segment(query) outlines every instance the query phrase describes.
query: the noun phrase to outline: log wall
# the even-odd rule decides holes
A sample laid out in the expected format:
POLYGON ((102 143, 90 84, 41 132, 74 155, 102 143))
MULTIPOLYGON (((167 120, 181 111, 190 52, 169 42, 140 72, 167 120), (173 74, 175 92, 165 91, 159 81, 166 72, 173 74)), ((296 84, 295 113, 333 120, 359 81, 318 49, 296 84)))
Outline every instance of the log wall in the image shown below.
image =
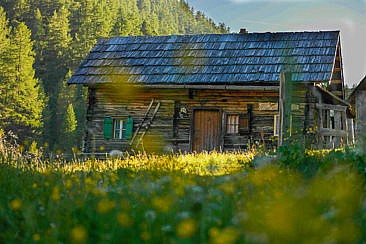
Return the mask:
POLYGON ((125 119, 129 116, 134 119, 134 131, 136 131, 143 118, 152 98, 160 102, 160 107, 151 125, 144 138, 149 141, 143 145, 159 147, 164 151, 191 151, 192 117, 194 109, 219 109, 222 117, 221 126, 221 140, 222 150, 231 150, 246 149, 254 144, 263 145, 267 147, 273 147, 278 143, 274 135, 274 115, 278 115, 278 91, 248 91, 218 90, 183 89, 162 89, 152 88, 148 89, 140 88, 128 94, 117 91, 124 88, 106 89, 102 86, 89 88, 89 106, 87 116, 87 126, 84 152, 109 152, 114 149, 123 151, 132 149, 129 144, 130 140, 122 139, 104 139, 103 132, 104 118, 108 117, 125 119), (249 130, 235 135, 226 135, 225 130, 225 114, 237 114, 247 116, 250 111, 249 130))

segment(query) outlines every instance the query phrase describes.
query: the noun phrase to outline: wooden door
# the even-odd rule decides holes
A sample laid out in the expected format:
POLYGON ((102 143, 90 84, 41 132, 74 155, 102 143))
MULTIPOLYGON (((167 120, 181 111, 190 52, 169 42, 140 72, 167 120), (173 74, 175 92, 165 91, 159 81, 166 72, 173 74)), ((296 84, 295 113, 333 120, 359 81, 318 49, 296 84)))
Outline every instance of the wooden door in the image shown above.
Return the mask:
POLYGON ((193 117, 192 140, 192 150, 197 152, 206 151, 219 150, 220 144, 220 130, 221 126, 220 119, 220 112, 217 110, 207 110, 199 109, 194 111, 193 117))

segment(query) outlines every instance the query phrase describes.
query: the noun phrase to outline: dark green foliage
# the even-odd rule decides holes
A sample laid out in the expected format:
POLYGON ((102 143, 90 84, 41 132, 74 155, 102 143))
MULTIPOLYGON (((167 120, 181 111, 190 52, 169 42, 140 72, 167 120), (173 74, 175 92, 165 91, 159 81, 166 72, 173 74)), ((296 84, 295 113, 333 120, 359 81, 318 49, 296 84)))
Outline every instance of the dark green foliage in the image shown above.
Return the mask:
POLYGON ((3 44, 2 54, 0 57, 1 68, 0 81, 1 94, 0 101, 0 108, 1 112, 0 121, 0 126, 7 131, 12 131, 19 137, 21 142, 32 139, 35 135, 39 135, 42 122, 43 97, 41 91, 38 81, 35 77, 35 72, 33 68, 34 60, 33 43, 31 40, 31 32, 23 22, 14 27, 10 34, 5 27, 5 32, 8 32, 3 41, 0 40, 3 44))
MULTIPOLYGON (((59 149, 65 139, 62 129, 66 112, 69 104, 73 104, 77 125, 74 135, 79 139, 77 147, 81 147, 81 140, 84 130, 84 126, 86 102, 86 90, 81 87, 64 87, 63 83, 78 66, 99 39, 108 37, 126 35, 159 35, 205 33, 224 33, 228 31, 227 27, 223 24, 217 25, 201 13, 195 13, 185 1, 161 0, 157 1, 145 0, 5 0, 0 2, 0 57, 0 80, 1 96, 4 97, 4 84, 9 85, 6 79, 20 79, 27 80, 35 86, 34 90, 44 90, 45 94, 43 116, 44 125, 42 133, 43 137, 41 141, 46 142, 50 150, 59 149), (33 41, 30 46, 24 45, 32 50, 26 54, 31 57, 25 66, 29 70, 27 74, 19 73, 17 77, 7 78, 2 77, 14 75, 7 65, 15 65, 15 59, 2 55, 7 50, 8 54, 15 55, 15 46, 11 52, 5 47, 9 46, 11 41, 15 43, 10 34, 10 26, 17 29, 20 22, 24 22, 32 32, 31 37, 33 41), (34 63, 35 75, 30 69, 34 63), (5 17, 5 12, 9 18, 10 25, 5 17), (35 61, 31 58, 35 57, 35 61)), ((28 122, 23 119, 18 119, 23 124, 17 124, 15 128, 34 125, 36 120, 38 129, 40 119, 36 116, 34 120, 28 122)), ((29 39, 29 32, 24 38, 29 39)), ((0 111, 6 111, 3 106, 0 111)), ((38 100, 43 102, 43 98, 38 100)), ((38 111, 38 107, 33 109, 38 111)))
POLYGON ((353 148, 349 148, 333 150, 321 150, 317 151, 311 150, 306 150, 303 145, 298 143, 293 144, 288 146, 283 146, 278 149, 278 153, 277 157, 275 161, 277 163, 282 167, 292 169, 302 173, 304 176, 309 177, 313 176, 318 173, 329 170, 329 168, 337 166, 341 166, 348 165, 354 170, 361 174, 366 176, 366 152, 359 147, 353 148))
POLYGON ((50 19, 48 24, 46 27, 46 32, 48 37, 46 41, 43 55, 44 63, 40 68, 44 71, 39 75, 43 82, 48 100, 46 107, 44 133, 46 136, 46 140, 52 150, 54 147, 62 141, 58 141, 60 137, 59 129, 62 125, 63 117, 58 115, 65 110, 67 105, 57 109, 58 100, 61 90, 62 82, 64 79, 70 68, 67 62, 70 60, 70 54, 69 49, 72 39, 70 35, 70 30, 68 18, 69 16, 69 11, 63 6, 59 11, 55 11, 50 19))
POLYGON ((61 135, 63 139, 63 141, 61 141, 62 147, 61 147, 63 152, 71 153, 71 149, 76 146, 76 134, 77 122, 73 106, 74 105, 70 103, 67 107, 67 109, 65 115, 63 116, 62 133, 61 135))

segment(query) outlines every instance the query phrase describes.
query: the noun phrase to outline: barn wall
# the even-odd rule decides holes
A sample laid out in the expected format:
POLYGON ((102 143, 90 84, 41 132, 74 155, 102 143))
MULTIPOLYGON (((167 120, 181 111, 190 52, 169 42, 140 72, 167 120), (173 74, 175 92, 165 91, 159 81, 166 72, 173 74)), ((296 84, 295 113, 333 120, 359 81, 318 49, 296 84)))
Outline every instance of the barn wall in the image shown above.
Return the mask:
POLYGON ((112 150, 129 150, 129 140, 123 139, 104 139, 103 132, 103 125, 105 117, 120 118, 126 118, 130 115, 134 120, 134 132, 137 129, 152 98, 159 100, 161 105, 152 124, 145 137, 150 139, 146 146, 164 145, 160 149, 166 151, 190 151, 191 147, 190 142, 193 109, 211 108, 220 109, 222 117, 222 150, 246 149, 251 145, 255 144, 273 147, 277 144, 277 139, 274 135, 274 115, 278 114, 277 104, 278 100, 278 92, 272 91, 243 91, 221 90, 175 89, 141 89, 126 92, 119 88, 107 89, 100 86, 94 88, 89 88, 89 106, 87 118, 87 128, 85 140, 85 152, 108 152, 112 150), (248 115, 248 108, 251 108, 250 123, 250 131, 246 131, 237 135, 225 135, 225 114, 236 113, 243 115, 248 115))
POLYGON ((364 136, 366 133, 366 114, 365 110, 366 98, 366 91, 362 90, 359 91, 358 90, 355 96, 355 105, 356 115, 355 126, 356 136, 357 140, 364 140, 364 136))

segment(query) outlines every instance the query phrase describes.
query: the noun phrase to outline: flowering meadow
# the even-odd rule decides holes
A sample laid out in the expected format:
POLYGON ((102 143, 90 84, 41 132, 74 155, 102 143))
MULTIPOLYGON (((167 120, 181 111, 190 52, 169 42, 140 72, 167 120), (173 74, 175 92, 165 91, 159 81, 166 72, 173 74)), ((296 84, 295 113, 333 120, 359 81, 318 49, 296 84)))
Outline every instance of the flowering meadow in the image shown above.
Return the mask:
POLYGON ((142 155, 128 156, 123 159, 91 160, 67 162, 49 162, 36 159, 25 160, 11 150, 0 146, 0 243, 208 243, 339 243, 356 243, 366 241, 366 206, 364 176, 366 154, 361 150, 321 151, 306 152, 296 147, 283 150, 274 155, 260 155, 254 152, 185 154, 177 155, 142 155))

